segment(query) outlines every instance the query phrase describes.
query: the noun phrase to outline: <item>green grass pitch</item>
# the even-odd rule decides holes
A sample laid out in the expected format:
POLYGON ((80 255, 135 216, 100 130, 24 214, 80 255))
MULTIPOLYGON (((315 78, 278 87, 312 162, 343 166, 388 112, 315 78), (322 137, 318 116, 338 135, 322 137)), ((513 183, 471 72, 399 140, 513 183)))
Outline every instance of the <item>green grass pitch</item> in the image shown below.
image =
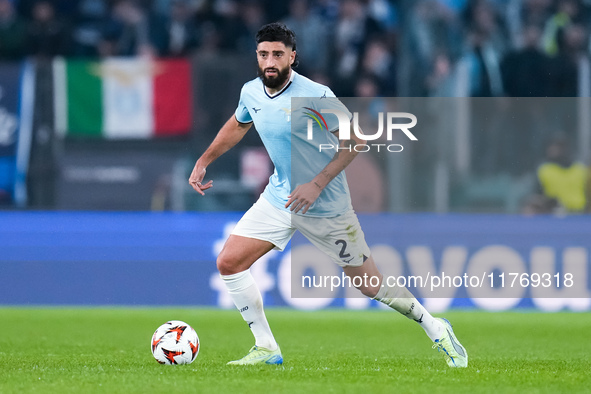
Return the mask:
POLYGON ((267 315, 284 355, 285 363, 281 366, 230 367, 225 362, 244 356, 253 343, 250 332, 237 311, 195 308, 0 308, 0 393, 290 393, 370 393, 395 392, 458 393, 589 392, 591 385, 591 313, 491 313, 472 311, 456 311, 443 314, 453 323, 457 335, 469 352, 469 368, 455 370, 448 367, 418 325, 393 312, 328 310, 316 312, 305 312, 281 309, 268 309, 267 315), (201 349, 195 363, 184 366, 159 365, 152 357, 149 349, 152 332, 161 324, 170 319, 184 320, 195 328, 201 339, 201 349))

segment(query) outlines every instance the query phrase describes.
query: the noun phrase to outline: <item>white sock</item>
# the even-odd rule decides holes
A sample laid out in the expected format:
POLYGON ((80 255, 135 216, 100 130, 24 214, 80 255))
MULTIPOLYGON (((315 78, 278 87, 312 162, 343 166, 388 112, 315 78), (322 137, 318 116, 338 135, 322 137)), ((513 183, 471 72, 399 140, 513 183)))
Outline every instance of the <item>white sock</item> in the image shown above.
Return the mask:
POLYGON ((433 317, 418 301, 406 287, 389 287, 385 286, 380 288, 377 294, 374 298, 396 310, 408 318, 417 322, 425 331, 428 336, 431 340, 440 339, 445 329, 444 324, 433 317))
POLYGON ((271 331, 264 312, 262 298, 261 294, 249 270, 231 275, 220 275, 227 287, 230 295, 243 318, 248 324, 255 338, 255 345, 261 347, 271 350, 275 350, 278 346, 271 331))

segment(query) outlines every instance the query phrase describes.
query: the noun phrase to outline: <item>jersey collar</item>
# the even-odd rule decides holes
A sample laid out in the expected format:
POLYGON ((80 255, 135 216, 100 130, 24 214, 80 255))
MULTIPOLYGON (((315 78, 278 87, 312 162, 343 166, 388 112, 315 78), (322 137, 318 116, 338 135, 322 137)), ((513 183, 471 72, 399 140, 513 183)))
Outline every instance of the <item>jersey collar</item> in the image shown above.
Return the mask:
POLYGON ((290 86, 294 79, 296 74, 296 73, 292 68, 290 75, 289 82, 279 91, 273 94, 272 95, 268 93, 264 84, 263 82, 262 84, 263 90, 267 96, 271 99, 273 99, 277 97, 283 93, 290 86))

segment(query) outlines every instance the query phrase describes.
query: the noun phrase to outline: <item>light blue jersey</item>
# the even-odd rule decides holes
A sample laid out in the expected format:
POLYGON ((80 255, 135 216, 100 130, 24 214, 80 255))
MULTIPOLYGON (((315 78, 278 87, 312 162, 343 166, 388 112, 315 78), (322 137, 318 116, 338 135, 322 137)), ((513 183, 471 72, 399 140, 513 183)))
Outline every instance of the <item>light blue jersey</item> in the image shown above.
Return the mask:
MULTIPOLYGON (((307 137, 307 119, 302 108, 292 110, 292 98, 311 98, 306 106, 319 112, 323 109, 337 109, 351 115, 328 87, 314 82, 292 70, 290 80, 284 89, 272 96, 268 94, 261 79, 257 78, 245 84, 241 91, 240 99, 235 115, 238 122, 243 123, 253 122, 274 165, 275 169, 262 195, 273 205, 284 210, 291 190, 297 186, 311 181, 333 159, 336 150, 319 150, 318 138, 338 146, 338 139, 328 131, 336 131, 339 125, 337 117, 329 114, 324 116, 326 124, 322 129, 315 125, 315 139, 310 141, 307 137)), ((341 215, 351 209, 350 195, 344 172, 340 172, 326 187, 305 216, 326 217, 333 217, 341 215)))

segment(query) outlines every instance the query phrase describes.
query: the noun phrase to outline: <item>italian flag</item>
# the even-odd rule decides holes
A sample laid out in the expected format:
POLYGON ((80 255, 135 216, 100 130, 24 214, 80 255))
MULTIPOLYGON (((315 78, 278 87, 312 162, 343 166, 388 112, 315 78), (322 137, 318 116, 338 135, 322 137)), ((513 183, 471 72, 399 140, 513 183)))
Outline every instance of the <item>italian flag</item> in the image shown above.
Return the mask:
POLYGON ((60 58, 54 61, 55 127, 58 132, 69 136, 90 137, 101 137, 111 139, 123 139, 146 138, 187 134, 191 130, 192 118, 192 105, 190 64, 188 60, 153 60, 133 58, 112 58, 97 62, 81 60, 67 60, 60 58))

